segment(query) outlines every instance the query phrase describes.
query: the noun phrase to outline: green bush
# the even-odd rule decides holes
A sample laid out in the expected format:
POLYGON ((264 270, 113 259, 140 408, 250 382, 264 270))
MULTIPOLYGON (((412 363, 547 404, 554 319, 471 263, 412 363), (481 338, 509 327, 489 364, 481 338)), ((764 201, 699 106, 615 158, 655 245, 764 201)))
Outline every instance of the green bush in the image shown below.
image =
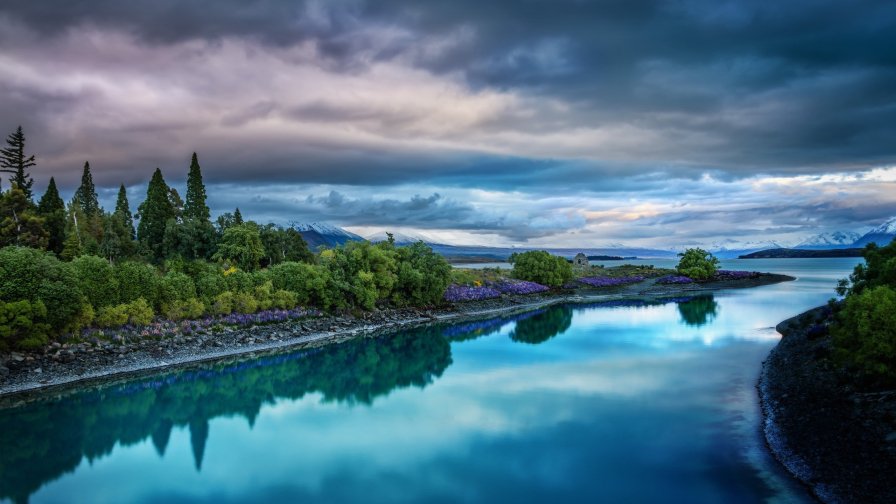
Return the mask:
POLYGON ((273 288, 271 280, 257 286, 256 285, 253 296, 257 303, 257 310, 265 310, 270 309, 273 305, 273 288))
POLYGON ((271 281, 274 289, 289 291, 295 293, 297 297, 297 304, 306 305, 312 304, 324 308, 329 306, 326 300, 329 272, 322 266, 293 262, 285 262, 271 267, 265 270, 266 278, 271 281))
POLYGON ((133 302, 141 298, 154 305, 158 297, 160 281, 160 276, 156 268, 148 264, 131 261, 118 262, 114 268, 116 278, 119 285, 119 301, 124 304, 133 302))
POLYGON ((278 290, 272 293, 272 303, 275 308, 288 310, 298 306, 298 297, 296 293, 285 290, 278 290))
POLYGON ((246 223, 226 228, 218 245, 218 249, 212 258, 248 271, 253 271, 258 268, 259 262, 264 256, 265 250, 261 240, 258 226, 252 223, 246 223))
POLYGON ((48 336, 51 326, 46 322, 47 310, 43 303, 39 300, 33 302, 26 300, 7 302, 0 301, 0 350, 19 349, 29 349, 38 348, 47 344, 49 340, 48 336))
POLYGON ((233 312, 234 308, 234 293, 230 291, 226 291, 216 295, 209 308, 210 313, 214 315, 227 315, 233 312))
POLYGON ((397 278, 392 295, 393 300, 400 305, 433 305, 440 302, 451 280, 452 274, 452 268, 443 257, 433 252, 431 248, 422 242, 418 242, 398 249, 398 263, 397 278))
POLYGON ((192 279, 184 273, 174 272, 169 272, 160 278, 158 295, 155 301, 159 308, 175 304, 196 297, 196 290, 195 285, 192 279))
POLYGON ((75 273, 82 291, 90 304, 97 310, 103 307, 117 304, 119 300, 119 287, 112 264, 104 258, 89 255, 85 255, 72 260, 71 266, 75 273))
POLYGON ((708 252, 699 248, 691 248, 682 253, 677 254, 681 258, 676 268, 678 273, 689 277, 695 280, 708 280, 714 277, 717 271, 719 263, 718 259, 708 252))
POLYGON ((163 312, 166 318, 173 321, 197 319, 201 317, 205 311, 205 305, 197 298, 193 297, 185 300, 178 300, 166 306, 163 312))
POLYGON ((125 325, 128 320, 127 305, 119 305, 115 306, 108 306, 101 308, 97 311, 96 317, 94 323, 97 327, 104 328, 116 328, 125 325))
POLYGON ((234 293, 233 300, 233 311, 238 313, 249 314, 256 312, 259 307, 258 303, 252 294, 242 292, 234 293))
POLYGON ((227 282, 221 270, 216 267, 214 270, 201 273, 195 280, 196 291, 200 299, 207 304, 212 304, 216 296, 228 290, 227 282))
POLYGON ((9 303, 24 300, 30 301, 33 306, 36 301, 41 301, 47 311, 46 321, 54 333, 58 333, 75 324, 85 311, 85 301, 77 277, 69 264, 61 262, 51 253, 23 247, 6 247, 0 250, 0 301, 9 303))
POLYGON ((108 306, 99 310, 96 316, 94 323, 97 327, 108 328, 115 328, 120 327, 126 324, 130 324, 138 326, 147 325, 151 323, 154 315, 154 311, 148 302, 144 298, 139 298, 129 303, 121 304, 114 306, 108 306))
POLYGON ((848 281, 842 279, 837 289, 840 296, 849 293, 860 293, 866 288, 872 288, 876 286, 885 285, 896 287, 896 240, 883 247, 879 247, 874 243, 867 245, 862 254, 865 260, 856 266, 848 281))
POLYGON ((229 270, 224 276, 227 286, 227 290, 235 292, 253 292, 255 285, 255 280, 252 274, 239 270, 229 270))
POLYGON ((551 287, 559 287, 572 279, 573 275, 571 264, 564 257, 554 256, 545 251, 528 251, 524 252, 511 254, 510 261, 513 265, 512 276, 518 279, 535 282, 551 287))
POLYGON ((832 331, 835 356, 843 362, 855 367, 869 379, 887 385, 896 385, 896 290, 888 286, 882 285, 876 287, 865 289, 860 293, 849 295, 845 300, 832 331))

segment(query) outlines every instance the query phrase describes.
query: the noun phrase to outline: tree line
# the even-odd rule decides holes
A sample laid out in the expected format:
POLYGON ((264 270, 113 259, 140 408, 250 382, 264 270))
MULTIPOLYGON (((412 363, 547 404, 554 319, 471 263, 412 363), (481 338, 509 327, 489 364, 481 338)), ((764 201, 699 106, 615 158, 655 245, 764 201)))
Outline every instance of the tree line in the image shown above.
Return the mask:
POLYGON ((212 219, 197 153, 193 153, 188 171, 186 196, 167 184, 160 169, 153 171, 144 200, 133 214, 124 185, 120 186, 114 210, 108 213, 100 204, 89 161, 84 164, 80 184, 68 204, 64 203, 53 177, 37 203, 29 170, 37 165, 35 156, 26 154, 24 133, 20 127, 6 138, 6 148, 0 149, 0 172, 9 174, 9 188, 0 192, 0 293, 0 348, 34 348, 48 343, 50 339, 94 326, 144 325, 157 316, 175 320, 309 305, 326 310, 374 309, 378 305, 425 306, 439 303, 449 282, 451 266, 422 242, 398 248, 392 240, 383 243, 351 242, 343 247, 312 252, 296 229, 244 220, 239 208, 212 219))

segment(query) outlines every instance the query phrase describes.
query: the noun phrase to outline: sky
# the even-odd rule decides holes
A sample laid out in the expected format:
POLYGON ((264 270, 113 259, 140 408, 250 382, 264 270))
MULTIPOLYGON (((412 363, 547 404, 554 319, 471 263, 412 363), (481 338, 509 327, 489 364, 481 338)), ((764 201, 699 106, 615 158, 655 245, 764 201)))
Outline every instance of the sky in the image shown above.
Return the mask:
POLYGON ((197 151, 214 214, 239 208, 246 217, 262 222, 328 222, 365 235, 383 230, 423 234, 435 240, 459 244, 595 247, 614 245, 669 247, 757 241, 793 244, 810 235, 837 230, 862 231, 896 215, 896 3, 891 1, 559 0, 428 1, 402 0, 186 0, 59 2, 36 0, 0 0, 0 130, 22 125, 38 164, 32 172, 39 193, 53 175, 65 196, 73 193, 87 159, 106 208, 112 208, 118 184, 125 184, 135 211, 154 168, 160 167, 169 183, 183 191, 191 154, 197 151))

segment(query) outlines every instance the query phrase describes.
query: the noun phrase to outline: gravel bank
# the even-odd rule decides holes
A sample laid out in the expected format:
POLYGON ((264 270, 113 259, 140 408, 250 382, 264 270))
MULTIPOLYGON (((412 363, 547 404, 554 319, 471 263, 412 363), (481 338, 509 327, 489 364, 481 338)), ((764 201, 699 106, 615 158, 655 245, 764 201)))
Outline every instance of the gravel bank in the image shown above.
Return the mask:
POLYGON ((865 393, 855 390, 852 377, 830 362, 831 344, 829 336, 811 338, 809 334, 810 320, 822 320, 826 315, 825 307, 820 307, 780 323, 776 328, 784 337, 764 362, 758 386, 764 417, 763 428, 768 446, 777 459, 798 479, 808 486, 821 501, 828 503, 896 503, 896 391, 865 393))

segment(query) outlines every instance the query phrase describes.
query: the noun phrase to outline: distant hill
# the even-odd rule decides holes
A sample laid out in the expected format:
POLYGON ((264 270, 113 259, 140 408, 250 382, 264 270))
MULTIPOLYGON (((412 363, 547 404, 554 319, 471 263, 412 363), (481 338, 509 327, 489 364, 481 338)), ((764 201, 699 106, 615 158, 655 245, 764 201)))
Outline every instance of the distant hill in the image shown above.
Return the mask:
POLYGON ((827 250, 809 249, 777 248, 759 251, 744 255, 739 256, 740 259, 790 258, 821 258, 844 257, 861 257, 863 249, 859 248, 825 249, 827 250))
POLYGON ((896 217, 894 217, 879 226, 871 230, 854 242, 853 246, 858 247, 863 247, 868 244, 873 242, 880 246, 884 246, 888 244, 896 238, 896 217))
POLYGON ((342 245, 349 241, 363 241, 362 237, 338 227, 329 224, 317 222, 311 223, 293 223, 292 227, 296 229, 307 243, 310 250, 315 250, 322 246, 330 248, 342 245))
MULTIPOLYGON (((427 244, 434 245, 438 244, 437 242, 423 235, 394 232, 392 234, 396 245, 407 245, 422 241, 427 244)), ((388 233, 384 231, 373 234, 366 237, 367 240, 373 243, 388 241, 388 233)))

